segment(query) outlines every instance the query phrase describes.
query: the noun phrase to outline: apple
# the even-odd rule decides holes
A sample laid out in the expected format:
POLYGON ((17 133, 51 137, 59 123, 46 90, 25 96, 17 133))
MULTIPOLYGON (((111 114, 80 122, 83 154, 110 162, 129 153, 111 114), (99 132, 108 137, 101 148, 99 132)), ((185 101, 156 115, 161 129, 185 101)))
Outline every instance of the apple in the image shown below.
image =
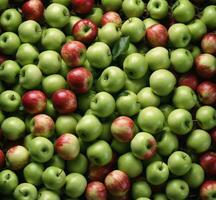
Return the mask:
POLYGON ((215 128, 213 129, 212 129, 211 133, 210 131, 212 143, 215 144, 216 144, 216 128, 215 128))
POLYGON ((131 184, 130 185, 130 180, 126 173, 123 172, 119 170, 114 170, 107 175, 105 179, 105 185, 109 193, 110 193, 115 196, 120 197, 124 195, 129 191, 131 184))
POLYGON ((38 200, 61 200, 59 194, 57 192, 43 188, 40 190, 39 189, 38 196, 38 200))
POLYGON ((212 77, 216 74, 216 67, 215 62, 216 64, 216 58, 212 55, 207 53, 203 53, 196 57, 195 62, 196 72, 197 70, 198 75, 206 79, 208 79, 212 77))
POLYGON ((93 182, 89 182, 87 185, 85 193, 85 196, 87 200, 106 200, 107 198, 107 192, 106 188, 104 184, 98 181, 91 181, 93 182))
POLYGON ((215 5, 209 5, 205 7, 202 12, 201 19, 205 24, 206 24, 207 28, 214 30, 216 27, 216 25, 213 20, 214 20, 214 19, 216 15, 215 9, 215 5))
POLYGON ((71 3, 74 11, 79 14, 88 14, 93 9, 94 5, 94 0, 71 0, 71 3))
POLYGON ((178 80, 178 85, 181 86, 187 86, 191 88, 192 90, 196 91, 197 87, 199 83, 198 81, 198 77, 193 73, 190 72, 182 75, 181 75, 179 79, 178 80))
POLYGON ((146 182, 144 180, 140 179, 141 180, 136 180, 136 181, 132 183, 131 193, 133 194, 131 194, 133 198, 134 199, 138 200, 136 199, 147 197, 145 198, 150 198, 150 197, 152 193, 150 185, 146 182))
POLYGON ((214 152, 209 151, 201 155, 200 160, 200 164, 204 170, 206 174, 210 175, 211 176, 215 176, 216 174, 216 153, 214 152))
POLYGON ((42 19, 44 11, 44 5, 42 1, 38 0, 29 0, 23 4, 21 8, 23 16, 28 20, 32 20, 40 22, 42 19))
POLYGON ((83 67, 77 67, 68 72, 67 77, 67 81, 70 88, 76 93, 84 93, 88 92, 91 88, 93 83, 93 76, 91 72, 87 69, 83 67))
POLYGON ((84 43, 90 43, 95 40, 96 36, 97 38, 98 30, 97 25, 89 19, 82 19, 80 20, 74 24, 72 31, 72 33, 76 40, 77 40, 84 43))
POLYGON ((150 18, 145 18, 143 21, 144 24, 146 28, 147 29, 154 25, 159 24, 159 22, 158 21, 153 19, 149 17, 150 18))
POLYGON ((72 67, 75 67, 80 66, 85 63, 86 57, 86 48, 84 44, 78 41, 70 41, 63 45, 62 49, 61 50, 61 55, 66 64, 72 67))
POLYGON ((103 9, 99 7, 93 7, 93 8, 89 14, 87 15, 87 19, 89 19, 93 22, 98 26, 100 26, 102 17, 103 15, 103 9))
POLYGON ((145 10, 145 3, 141 0, 135 1, 137 0, 123 0, 122 6, 122 10, 124 14, 125 14, 127 18, 135 17, 139 17, 142 16, 145 10))
POLYGON ((138 158, 142 160, 146 160, 151 158, 155 155, 157 147, 157 144, 155 138, 150 134, 146 132, 141 132, 137 134, 136 134, 134 138, 132 140, 130 144, 132 153, 138 158))
POLYGON ((194 59, 199 55, 201 54, 201 48, 199 46, 191 44, 190 44, 185 48, 188 49, 190 51, 194 59))
POLYGON ((37 188, 33 185, 29 183, 22 183, 20 184, 16 187, 14 191, 13 196, 16 199, 27 199, 27 198, 32 200, 36 200, 38 195, 37 188))
POLYGON ((214 180, 206 180, 201 186, 200 190, 200 194, 201 200, 210 199, 214 199, 214 198, 216 191, 216 181, 214 180))
POLYGON ((30 157, 29 152, 26 148, 20 145, 16 145, 18 146, 11 147, 6 153, 6 164, 8 168, 14 171, 15 171, 19 170, 23 168, 28 164, 29 160, 30 157))
POLYGON ((54 166, 60 168, 64 170, 65 166, 65 164, 64 160, 59 157, 58 154, 53 155, 52 157, 46 164, 47 168, 49 166, 54 166))
POLYGON ((9 4, 8 0, 3 0, 0 4, 0 9, 1 11, 6 9, 7 7, 8 9, 9 4))
POLYGON ((214 55, 216 55, 216 35, 213 31, 212 33, 209 33, 205 34, 203 38, 202 39, 201 44, 202 50, 204 53, 208 53, 214 55))
POLYGON ((115 23, 119 28, 122 24, 122 20, 120 16, 117 12, 113 11, 109 11, 105 13, 104 13, 101 19, 101 25, 103 26, 108 23, 115 23))
POLYGON ((53 3, 57 3, 67 6, 69 6, 70 2, 70 0, 52 0, 53 3))
POLYGON ((199 99, 204 105, 215 105, 216 103, 216 84, 209 81, 205 81, 201 83, 200 83, 197 88, 197 91, 199 99))
POLYGON ((108 0, 102 0, 101 3, 103 7, 106 11, 115 11, 119 10, 122 6, 122 1, 124 0, 113 0, 115 1, 111 0, 112 1, 108 0))
POLYGON ((153 200, 167 200, 167 198, 165 194, 161 193, 156 193, 155 195, 154 193, 153 200))
POLYGON ((69 21, 65 26, 63 29, 65 34, 69 36, 70 34, 72 37, 71 32, 72 30, 74 25, 80 20, 81 20, 81 18, 75 15, 70 15, 69 20, 69 21))
POLYGON ((56 117, 57 113, 57 112, 54 107, 52 101, 49 99, 48 98, 46 108, 44 113, 52 117, 56 117))
POLYGON ((151 18, 158 20, 161 19, 165 18, 168 14, 168 6, 169 6, 167 1, 163 0, 150 0, 147 5, 147 10, 149 13, 151 18))

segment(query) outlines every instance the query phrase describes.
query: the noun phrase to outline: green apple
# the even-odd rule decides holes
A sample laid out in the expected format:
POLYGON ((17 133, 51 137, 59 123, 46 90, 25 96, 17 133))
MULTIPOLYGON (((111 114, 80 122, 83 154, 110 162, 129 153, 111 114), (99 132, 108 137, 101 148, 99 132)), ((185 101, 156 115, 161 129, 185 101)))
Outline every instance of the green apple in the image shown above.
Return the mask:
POLYGON ((126 76, 125 87, 125 89, 133 92, 137 94, 141 89, 147 86, 147 80, 143 79, 144 78, 138 79, 130 79, 130 78, 126 76))
POLYGON ((140 110, 140 103, 138 102, 137 95, 131 91, 127 90, 122 92, 121 92, 118 97, 116 101, 116 106, 117 110, 120 115, 133 116, 137 114, 140 110))
POLYGON ((114 93, 118 92, 124 87, 126 78, 124 71, 122 70, 118 67, 114 66, 107 67, 109 68, 104 69, 99 78, 99 82, 101 89, 109 93, 114 93))
POLYGON ((207 28, 205 24, 202 20, 198 19, 196 19, 192 21, 187 25, 190 31, 191 35, 192 42, 193 41, 199 41, 202 37, 203 35, 207 33, 207 28))
POLYGON ((100 140, 104 140, 105 141, 110 142, 112 138, 112 134, 111 131, 110 131, 113 118, 114 114, 115 116, 116 114, 115 112, 112 117, 112 114, 111 117, 110 115, 108 119, 103 121, 102 124, 102 132, 100 136, 99 137, 100 140))
POLYGON ((205 176, 203 168, 198 164, 197 163, 193 163, 191 168, 183 177, 183 178, 188 184, 190 188, 197 188, 203 183, 205 176))
POLYGON ((39 67, 43 74, 48 75, 57 73, 60 70, 61 66, 61 59, 60 55, 56 52, 51 50, 47 50, 40 53, 38 59, 39 57, 38 67, 39 67))
POLYGON ((53 166, 49 166, 51 167, 46 168, 42 175, 42 179, 44 184, 47 189, 51 189, 52 190, 57 191, 63 187, 66 181, 66 175, 64 171, 60 168, 53 166))
POLYGON ((83 112, 87 111, 90 107, 90 104, 92 99, 96 94, 96 92, 92 90, 88 91, 88 92, 84 94, 79 94, 81 95, 77 96, 78 100, 78 108, 83 112))
POLYGON ((146 28, 147 29, 152 26, 159 23, 159 22, 151 18, 145 18, 143 21, 146 28))
POLYGON ((62 158, 61 159, 59 155, 56 154, 52 156, 52 157, 46 164, 47 167, 52 166, 54 166, 64 170, 65 167, 65 163, 63 159, 62 158))
POLYGON ((11 55, 15 54, 20 45, 20 40, 17 34, 16 34, 12 32, 4 32, 4 33, 0 35, 0 49, 2 52, 3 53, 7 55, 11 55))
POLYGON ((41 39, 41 43, 44 49, 46 50, 50 50, 59 51, 62 46, 64 43, 66 39, 64 33, 60 30, 56 28, 50 28, 43 30, 41 39), (53 42, 54 41, 56 42, 53 42))
POLYGON ((61 4, 65 6, 69 6, 71 1, 69 0, 53 0, 50 2, 55 3, 61 4))
POLYGON ((108 11, 115 11, 119 10, 122 6, 122 0, 101 0, 101 3, 105 10, 108 11))
POLYGON ((98 34, 98 40, 101 42, 103 42, 110 46, 111 46, 120 39, 121 35, 121 33, 120 29, 119 29, 117 24, 113 23, 108 23, 106 24, 99 29, 98 34))
POLYGON ((125 59, 123 63, 123 68, 128 77, 132 79, 139 79, 144 77, 148 69, 148 65, 147 60, 142 54, 138 53, 133 53, 129 55, 125 58, 125 59))
POLYGON ((0 113, 0 125, 1 125, 5 118, 5 116, 3 112, 1 110, 0 113))
POLYGON ((132 17, 128 19, 123 23, 123 24, 121 28, 122 33, 124 36, 128 36, 130 40, 130 42, 135 43, 139 42, 144 38, 146 30, 145 26, 142 20, 136 17, 132 17))
POLYGON ((90 108, 95 115, 99 117, 107 117, 111 115, 115 110, 115 98, 114 100, 113 96, 106 92, 99 92, 92 98, 90 104, 90 108))
POLYGON ((183 135, 187 134, 192 130, 193 124, 192 117, 191 113, 184 109, 175 109, 169 114, 168 119, 168 125, 172 132, 173 132, 178 135, 183 135))
POLYGON ((168 199, 165 194, 161 193, 157 193, 153 195, 153 200, 168 200, 168 199))
POLYGON ((167 120, 169 114, 175 109, 174 106, 168 104, 164 104, 160 106, 159 109, 161 110, 167 120))
POLYGON ((55 192, 44 188, 44 189, 39 190, 38 195, 38 199, 36 200, 61 200, 60 196, 55 192))
POLYGON ((60 89, 65 89, 66 87, 66 81, 64 77, 58 74, 53 74, 48 76, 47 76, 43 79, 42 84, 42 88, 45 93, 49 96, 50 96, 56 91, 60 89))
POLYGON ((1 128, 3 132, 4 137, 10 140, 16 140, 20 138, 24 135, 25 129, 25 124, 20 118, 16 117, 10 117, 6 118, 3 122, 2 121, 1 128))
POLYGON ((25 44, 20 45, 16 53, 16 60, 20 65, 24 66, 30 64, 37 64, 38 60, 39 53, 37 49, 35 48, 37 47, 35 47, 29 43, 23 43, 25 44))
POLYGON ((146 171, 146 177, 147 181, 153 185, 160 185, 167 181, 169 176, 169 170, 167 164, 163 162, 159 161, 156 161, 152 163, 147 166, 146 171))
POLYGON ((170 60, 171 64, 175 71, 179 73, 183 73, 187 72, 192 68, 193 64, 193 57, 190 51, 186 49, 182 48, 178 48, 180 49, 176 49, 171 52, 170 60))
POLYGON ((165 18, 168 14, 168 12, 169 6, 167 1, 165 0, 150 0, 147 5, 147 10, 149 13, 151 18, 155 19, 157 20, 165 18))
POLYGON ((150 159, 144 160, 143 159, 143 164, 145 168, 150 164, 156 161, 160 161, 163 162, 163 158, 157 153, 155 153, 150 159))
POLYGON ((18 63, 12 60, 7 60, 1 64, 0 67, 0 80, 1 80, 9 84, 12 84, 16 82, 17 81, 17 77, 19 73, 20 69, 20 66, 17 64, 18 63))
POLYGON ((186 47, 189 43, 191 39, 191 34, 189 29, 186 24, 180 23, 175 23, 170 27, 168 31, 169 39, 172 45, 176 48, 182 48, 186 47))
POLYGON ((214 5, 210 5, 206 7, 205 7, 203 11, 202 12, 201 20, 204 22, 207 27, 208 28, 214 30, 216 28, 216 24, 215 20, 214 20, 216 16, 216 12, 215 10, 216 6, 214 5))
POLYGON ((7 0, 2 0, 0 3, 0 11, 7 9, 9 6, 9 1, 7 0))
POLYGON ((18 28, 18 32, 20 39, 23 43, 36 43, 41 39, 42 31, 40 24, 35 21, 31 20, 28 20, 21 23, 18 28))
POLYGON ((65 188, 65 192, 67 196, 73 198, 77 198, 81 196, 85 191, 87 185, 87 181, 85 177, 81 174, 77 173, 71 173, 67 175, 66 179, 65 188))
POLYGON ((174 93, 172 99, 173 104, 176 108, 180 108, 188 110, 192 109, 197 103, 198 102, 196 94, 190 87, 186 86, 178 86, 174 91, 174 93))
POLYGON ((34 162, 32 162, 28 164, 23 170, 23 174, 26 182, 32 184, 36 186, 38 186, 42 184, 42 174, 44 170, 44 166, 42 164, 34 162), (37 172, 37 176, 35 176, 35 172, 37 172))
POLYGON ((54 148, 52 142, 46 138, 42 137, 35 137, 30 141, 28 146, 29 148, 30 154, 33 161, 40 163, 44 163, 48 161, 52 158, 54 152, 54 148))
POLYGON ((177 1, 176 2, 172 7, 172 12, 173 16, 177 22, 180 22, 185 23, 191 21, 195 16, 195 8, 193 4, 188 0, 179 0, 177 1))
POLYGON ((149 87, 145 87, 139 91, 137 95, 138 102, 140 103, 142 109, 143 108, 150 106, 153 106, 158 107, 160 104, 160 97, 155 94, 154 94, 153 90, 149 87))
POLYGON ((8 112, 13 112, 17 111, 21 103, 21 99, 20 95, 16 92, 12 90, 6 90, 0 94, 0 106, 3 111, 8 112))
POLYGON ((188 49, 190 51, 193 57, 194 60, 198 55, 202 54, 201 53, 201 51, 200 47, 192 44, 190 44, 185 48, 188 49))
POLYGON ((198 154, 201 153, 202 153, 208 150, 211 144, 211 137, 209 133, 201 129, 196 129, 191 132, 187 139, 187 148, 192 150, 193 151, 198 154))
POLYGON ((85 155, 80 153, 75 159, 68 161, 66 161, 66 168, 69 173, 74 173, 85 174, 87 170, 88 165, 88 161, 85 155))
POLYGON ((152 193, 151 188, 148 183, 143 180, 138 180, 134 182, 133 182, 131 190, 131 192, 133 199, 137 199, 136 200, 142 197, 150 198, 150 197, 152 193))
POLYGON ((17 187, 19 179, 18 181, 18 179, 17 175, 12 171, 8 169, 5 169, 0 172, 0 186, 1 194, 9 195, 9 194, 11 195, 16 187, 17 187))
POLYGON ((114 151, 121 155, 122 154, 126 153, 130 151, 130 144, 128 143, 124 143, 119 141, 115 139, 113 139, 111 143, 111 146, 114 151))
POLYGON ((163 129, 165 121, 165 118, 162 112, 157 108, 152 106, 148 106, 140 111, 137 118, 138 125, 141 129, 141 130, 152 134, 156 134, 160 132, 163 129))
POLYGON ((47 99, 45 113, 46 114, 53 118, 55 118, 57 114, 57 111, 56 111, 52 102, 50 99, 47 99))
POLYGON ((57 3, 51 3, 46 9, 44 13, 45 22, 51 27, 55 28, 59 28, 59 29, 64 27, 69 21, 70 14, 68 8, 65 6, 61 4, 57 3))
POLYGON ((124 0, 122 4, 122 10, 124 14, 125 14, 127 18, 136 17, 141 17, 143 14, 145 10, 145 3, 141 0, 124 0))
POLYGON ((93 22, 98 26, 100 25, 103 14, 103 10, 99 7, 94 7, 91 12, 87 15, 87 18, 91 20, 93 22))
POLYGON ((169 71, 165 69, 160 69, 155 71, 151 74, 151 75, 149 79, 151 89, 152 89, 154 93, 160 96, 166 96, 172 92, 176 84, 176 79, 174 75, 169 71))
POLYGON ((198 121, 198 125, 203 129, 205 130, 209 130, 215 127, 216 125, 216 120, 215 115, 216 117, 216 111, 214 107, 210 106, 203 106, 199 108, 196 112, 196 120, 198 121))
POLYGON ((66 35, 71 35, 73 27, 74 26, 76 22, 78 22, 81 18, 75 15, 71 15, 69 18, 69 20, 65 27, 64 26, 64 31, 66 35))
MULTIPOLYGON (((1 14, 0 20, 0 24, 2 28, 6 31, 16 32, 19 26, 22 22, 22 16, 15 8, 11 8, 6 10, 1 14)), ((1 9, 1 4, 0 6, 0 11, 1 9)), ((3 0, 4 3, 5 0, 3 0)))
POLYGON ((181 176, 185 174, 191 169, 192 165, 192 161, 189 155, 182 151, 175 151, 169 156, 168 161, 167 161, 170 172, 177 176, 181 176))
POLYGON ((13 196, 16 200, 37 200, 37 194, 38 196, 37 189, 34 185, 33 185, 29 183, 22 183, 20 184, 16 187, 14 191, 13 196))
POLYGON ((110 49, 108 45, 103 42, 96 42, 90 46, 89 47, 87 50, 86 55, 89 62, 92 67, 102 69, 107 67, 111 64, 112 58, 112 54, 110 49))
POLYGON ((107 164, 111 161, 112 157, 112 150, 109 144, 106 142, 102 140, 98 140, 87 148, 87 156, 90 162, 95 165, 102 166, 107 164))
POLYGON ((163 47, 155 47, 147 52, 145 57, 148 63, 149 67, 152 71, 155 71, 159 69, 168 69, 170 65, 169 53, 168 50, 163 47))
POLYGON ((118 159, 118 169, 121 171, 125 172, 129 177, 129 178, 133 178, 137 177, 141 174, 143 170, 143 166, 141 161, 137 158, 134 156, 132 152, 128 152, 128 153, 121 155, 118 159), (130 167, 133 166, 133 168, 130 167))
POLYGON ((95 116, 91 114, 86 114, 88 115, 84 115, 79 121, 76 127, 76 132, 79 137, 84 141, 88 142, 93 141, 99 137, 102 132, 102 125, 98 118, 95 116))
POLYGON ((170 180, 166 186, 166 196, 167 196, 169 200, 183 200, 187 199, 187 198, 189 194, 189 188, 188 184, 184 181, 180 179, 172 179, 174 180, 170 180))

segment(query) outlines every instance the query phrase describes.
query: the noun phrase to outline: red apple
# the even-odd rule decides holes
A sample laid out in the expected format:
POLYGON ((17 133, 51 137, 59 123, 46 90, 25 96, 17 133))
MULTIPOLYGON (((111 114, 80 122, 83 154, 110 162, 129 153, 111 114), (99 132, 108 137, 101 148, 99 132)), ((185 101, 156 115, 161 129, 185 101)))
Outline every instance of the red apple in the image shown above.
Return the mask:
POLYGON ((97 25, 95 23, 88 19, 81 19, 73 26, 72 33, 76 40, 80 41, 84 43, 90 43, 95 40, 96 36, 97 38, 98 30, 97 25))
POLYGON ((213 83, 209 81, 205 81, 201 83, 200 83, 197 88, 197 93, 200 100, 204 105, 215 105, 216 103, 216 84, 213 83))
POLYGON ((200 194, 201 200, 214 200, 216 196, 216 180, 206 180, 201 186, 200 190, 200 194))
POLYGON ((77 67, 79 68, 75 68, 68 72, 67 77, 67 81, 70 88, 76 93, 85 93, 89 91, 89 90, 92 86, 93 82, 93 77, 91 72, 87 69, 83 67, 77 67))
POLYGON ((71 0, 73 10, 77 13, 82 14, 86 14, 90 12, 91 12, 91 11, 94 6, 94 0, 71 0))
POLYGON ((43 16, 44 10, 44 6, 41 0, 31 0, 27 1, 23 4, 21 9, 22 13, 26 20, 28 20, 41 21, 43 16))
POLYGON ((84 44, 78 41, 70 41, 63 45, 63 46, 61 50, 61 55, 66 64, 72 67, 75 67, 80 66, 85 63, 86 57, 86 48, 84 44))
POLYGON ((101 21, 101 25, 103 26, 108 23, 114 23, 118 26, 120 26, 122 24, 122 20, 120 16, 117 12, 111 11, 109 11, 105 13, 104 14, 102 17, 101 21))
POLYGON ((45 95, 42 91, 38 90, 31 90, 26 92, 25 92, 22 97, 22 104, 24 107, 25 111, 31 114, 36 114, 41 113, 46 109, 46 105, 47 99, 45 95))
POLYGON ((65 89, 58 89, 52 96, 52 102, 54 106, 54 107, 59 113, 64 114, 70 113, 74 112, 77 108, 77 100, 76 96, 72 91, 65 89))
POLYGON ((216 153, 214 152, 207 152, 203 154, 200 158, 200 164, 204 170, 208 175, 216 176, 216 153))
POLYGON ((7 57, 4 55, 0 53, 0 65, 5 61, 7 60, 7 57))
POLYGON ((202 39, 201 44, 202 50, 204 53, 208 53, 214 55, 216 55, 216 33, 207 33, 202 39))
POLYGON ((130 189, 130 181, 128 175, 122 171, 118 170, 114 170, 107 175, 105 179, 105 185, 109 193, 113 195, 114 196, 123 196, 127 194, 127 193, 130 189))
POLYGON ((52 136, 53 136, 55 129, 55 124, 52 118, 49 116, 45 114, 38 114, 31 119, 30 123, 30 127, 31 133, 35 136, 40 136, 48 138, 52 136))
POLYGON ((79 141, 78 140, 76 136, 72 134, 66 133, 65 133, 55 140, 55 150, 59 156, 60 157, 64 160, 72 160, 76 158, 79 153, 80 149, 79 141))
POLYGON ((214 76, 215 76, 216 72, 215 57, 213 55, 206 53, 202 54, 201 54, 195 58, 195 64, 196 70, 199 76, 203 78, 208 79, 214 76))
POLYGON ((98 181, 95 181, 88 183, 85 193, 85 196, 87 200, 107 200, 107 193, 106 188, 104 184, 98 181))
POLYGON ((215 128, 211 131, 210 135, 211 134, 212 143, 216 145, 216 128, 215 128))
POLYGON ((126 116, 121 116, 117 118, 112 122, 111 128, 111 132, 114 138, 119 141, 122 142, 127 142, 131 141, 134 136, 135 132, 135 126, 134 121, 130 118, 126 116))
POLYGON ((196 89, 198 85, 198 80, 197 76, 193 73, 188 73, 184 74, 179 78, 178 83, 179 86, 184 86, 182 85, 190 87, 191 89, 196 90, 196 89))
POLYGON ((0 148, 0 169, 2 169, 5 165, 5 157, 4 153, 0 148))
POLYGON ((168 41, 168 33, 166 27, 161 24, 156 24, 150 27, 146 30, 146 37, 151 46, 155 47, 160 46, 166 46, 168 41))

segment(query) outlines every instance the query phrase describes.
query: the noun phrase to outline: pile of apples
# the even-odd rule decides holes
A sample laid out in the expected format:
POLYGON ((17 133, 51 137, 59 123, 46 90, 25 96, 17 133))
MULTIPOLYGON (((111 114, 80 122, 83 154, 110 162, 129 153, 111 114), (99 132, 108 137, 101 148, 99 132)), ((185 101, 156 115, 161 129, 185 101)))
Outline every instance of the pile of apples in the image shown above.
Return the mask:
POLYGON ((76 200, 80 199, 95 200, 216 200, 216 195, 216 31, 216 0, 210 0, 94 0, 0 0, 0 200, 76 200))

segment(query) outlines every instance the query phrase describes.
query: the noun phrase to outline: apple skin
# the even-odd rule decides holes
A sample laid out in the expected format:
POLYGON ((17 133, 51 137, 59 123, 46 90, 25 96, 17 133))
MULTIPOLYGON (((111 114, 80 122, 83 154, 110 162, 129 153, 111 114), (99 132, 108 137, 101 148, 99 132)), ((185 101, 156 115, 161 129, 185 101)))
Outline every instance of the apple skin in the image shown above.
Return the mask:
POLYGON ((216 128, 212 129, 211 134, 210 132, 211 135, 212 143, 216 145, 216 128))
POLYGON ((107 200, 107 192, 106 188, 104 184, 98 181, 92 181, 94 182, 89 182, 87 185, 85 193, 85 196, 87 200, 107 200))
POLYGON ((15 189, 13 195, 14 198, 17 199, 28 198, 32 200, 36 200, 38 195, 38 194, 37 190, 35 186, 29 183, 22 183, 18 185, 15 189), (27 196, 26 194, 27 192, 27 196))
POLYGON ((87 69, 83 67, 77 67, 68 72, 67 77, 67 81, 70 88, 76 93, 81 94, 86 93, 91 89, 93 82, 93 76, 91 72, 87 69))
POLYGON ((107 11, 109 12, 104 13, 101 19, 101 25, 103 26, 108 23, 115 23, 118 27, 121 26, 122 22, 122 20, 120 16, 117 12, 111 11, 107 11))
POLYGON ((192 90, 196 91, 197 87, 199 83, 198 78, 194 73, 188 72, 190 73, 183 74, 178 80, 178 85, 180 86, 184 86, 182 85, 190 87, 192 90))
POLYGON ((215 176, 216 174, 216 153, 214 152, 207 152, 203 154, 202 154, 199 160, 200 160, 200 164, 204 170, 206 174, 210 175, 211 176, 215 176))
POLYGON ((0 149, 0 169, 2 169, 5 165, 6 161, 5 160, 5 156, 4 152, 0 149))
POLYGON ((98 29, 96 24, 89 19, 81 19, 73 26, 72 33, 76 40, 77 40, 84 43, 90 43, 94 41, 97 36, 98 32, 98 29))
POLYGON ((195 65, 196 71, 200 77, 207 79, 211 78, 212 77, 216 74, 216 67, 215 62, 216 64, 216 59, 213 55, 206 53, 202 53, 204 54, 201 54, 195 58, 195 65))
POLYGON ((147 10, 149 13, 151 18, 158 20, 161 19, 165 18, 167 16, 169 7, 168 2, 164 0, 150 0, 147 5, 147 10))
POLYGON ((147 197, 145 198, 150 198, 150 197, 152 193, 151 188, 148 183, 141 179, 139 181, 139 179, 137 180, 132 183, 131 194, 134 200, 135 199, 138 200, 136 199, 147 197))
POLYGON ((94 6, 94 0, 71 0, 71 3, 74 11, 79 14, 86 14, 90 13, 94 6))
POLYGON ((105 179, 105 185, 109 193, 110 193, 114 196, 120 197, 126 195, 129 190, 131 186, 130 180, 127 174, 119 170, 114 170, 107 175, 105 179))
POLYGON ((55 109, 61 114, 66 114, 74 112, 77 108, 77 101, 76 96, 72 91, 65 89, 60 89, 53 93, 52 97, 52 101, 55 109))
POLYGON ((9 59, 4 55, 5 54, 0 53, 0 65, 7 60, 9 59))
POLYGON ((78 156, 80 149, 79 141, 78 141, 77 137, 72 134, 65 133, 55 140, 55 150, 60 157, 61 158, 64 160, 72 160, 76 158, 78 156))
POLYGON ((205 34, 201 41, 201 44, 202 50, 204 53, 208 53, 213 55, 216 56, 216 33, 212 32, 213 33, 209 33, 205 34))
POLYGON ((137 134, 136 134, 132 141, 131 141, 130 145, 132 153, 138 158, 142 160, 147 160, 151 158, 155 155, 157 148, 157 144, 155 138, 150 134, 145 132, 141 132, 137 134))
POLYGON ((216 22, 215 24, 214 19, 216 15, 215 9, 215 5, 210 5, 208 6, 207 6, 203 9, 201 17, 201 20, 206 24, 207 28, 214 30, 216 27, 216 22))
POLYGON ((22 5, 22 7, 21 8, 23 16, 28 20, 32 20, 40 22, 42 20, 44 11, 44 5, 41 0, 30 0, 26 2, 22 5))
POLYGON ((152 47, 162 46, 166 46, 168 41, 168 32, 166 28, 166 27, 161 24, 156 24, 154 25, 153 25, 148 28, 147 27, 146 33, 146 37, 148 41, 152 47))
POLYGON ((70 41, 63 45, 63 46, 61 50, 61 55, 66 64, 72 67, 77 67, 83 65, 86 59, 86 48, 84 44, 78 41, 70 41))
POLYGON ((103 9, 99 7, 94 7, 91 11, 87 16, 86 18, 91 20, 93 22, 98 26, 100 26, 102 17, 103 15, 103 9))
POLYGON ((39 190, 38 195, 38 200, 61 200, 61 199, 58 193, 54 191, 46 189, 47 188, 43 188, 39 190))
POLYGON ((197 90, 196 90, 200 101, 201 101, 202 104, 207 105, 215 105, 216 103, 216 84, 212 82, 208 81, 203 81, 205 82, 200 83, 197 88, 197 90))
POLYGON ((145 8, 145 3, 143 1, 137 0, 139 1, 131 0, 123 0, 122 5, 122 10, 124 14, 125 14, 127 18, 135 17, 139 17, 144 14, 145 8))
POLYGON ((65 34, 67 35, 71 35, 72 37, 71 32, 72 30, 74 25, 80 20, 81 20, 81 18, 75 15, 71 15, 69 19, 69 21, 64 28, 65 29, 63 29, 65 34))
POLYGON ((216 190, 216 181, 214 180, 206 180, 201 186, 200 190, 200 194, 201 200, 214 199, 214 197, 216 190))
POLYGON ((25 147, 18 145, 13 147, 12 147, 7 151, 6 156, 6 161, 7 167, 8 167, 12 170, 16 171, 21 169, 25 167, 28 164, 30 156, 29 152, 25 147))

